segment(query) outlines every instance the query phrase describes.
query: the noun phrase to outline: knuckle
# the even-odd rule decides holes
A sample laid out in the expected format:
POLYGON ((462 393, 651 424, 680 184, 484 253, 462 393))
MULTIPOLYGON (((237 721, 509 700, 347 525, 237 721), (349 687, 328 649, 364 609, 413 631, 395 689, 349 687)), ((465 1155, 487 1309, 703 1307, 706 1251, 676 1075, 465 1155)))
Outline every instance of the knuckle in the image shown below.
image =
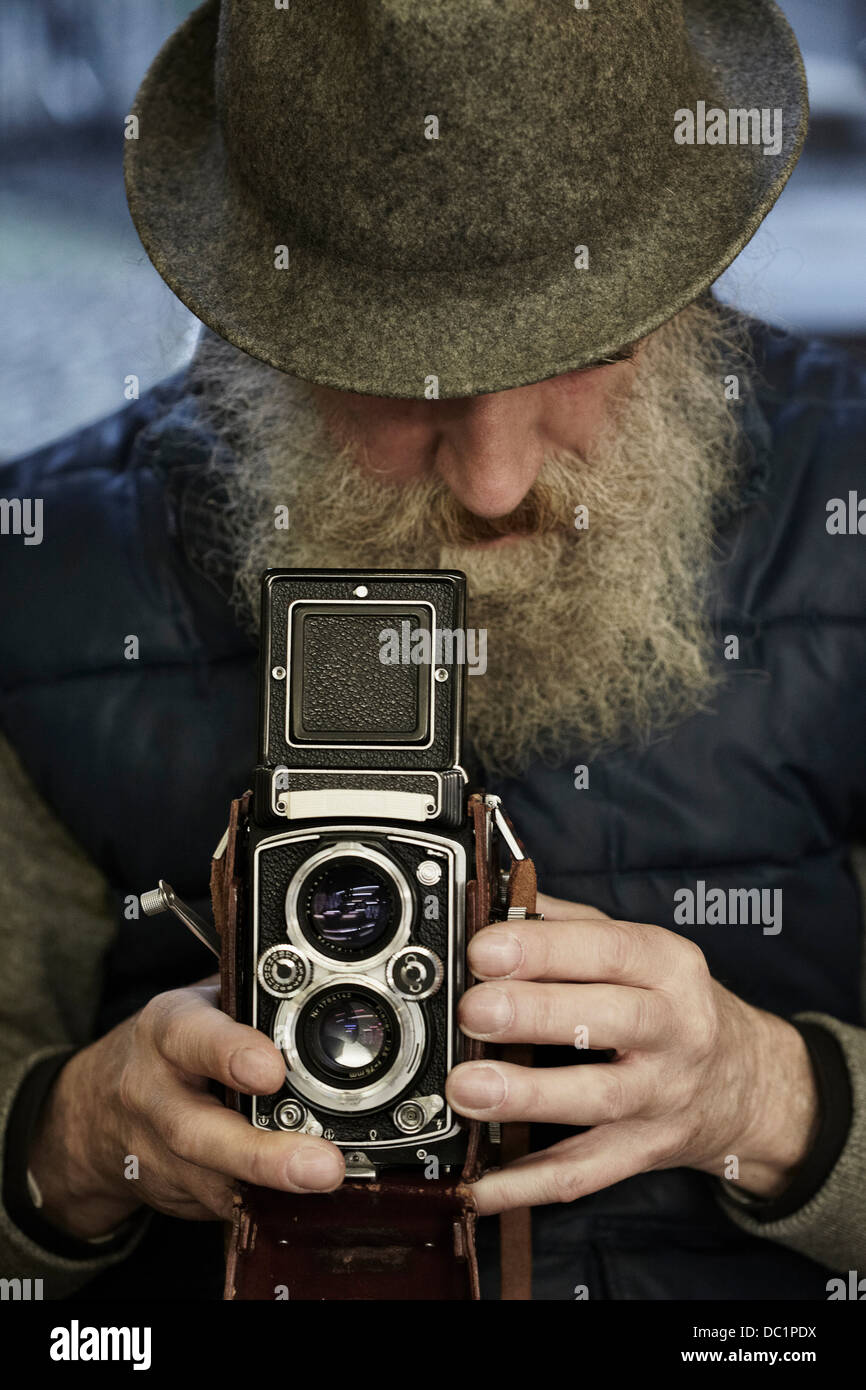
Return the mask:
POLYGON ((691 1067, 677 1067, 669 1072, 664 1078, 664 1085, 660 1087, 659 1104, 659 1112, 665 1114, 671 1123, 675 1123, 678 1116, 687 1117, 693 1111, 696 1098, 696 1074, 691 1067))
POLYGON ((166 1016, 158 1033, 155 1037, 155 1043, 162 1057, 170 1061, 174 1061, 180 1050, 180 1033, 177 1020, 174 1016, 166 1016))
POLYGON ((175 991, 166 991, 152 997, 143 1007, 137 1017, 135 1030, 140 1039, 147 1040, 157 1047, 161 1047, 175 1009, 175 991))
POLYGON ((617 1070, 616 1063, 608 1067, 598 1069, 600 1089, 599 1110, 602 1118, 601 1122, 609 1123, 616 1122, 624 1116, 626 1103, 624 1086, 621 1074, 617 1070))
POLYGON ((117 1089, 117 1096, 119 1107, 128 1114, 135 1114, 141 1112, 141 1089, 137 1069, 133 1063, 127 1062, 122 1067, 118 1076, 117 1089))
MULTIPOLYGON (((552 1037, 556 1031, 559 1012, 557 996, 558 992, 555 988, 541 986, 532 988, 525 998, 532 1033, 540 1039, 546 1039, 552 1037)), ((516 1021, 520 1020, 520 1011, 518 1011, 516 1021)))
MULTIPOLYGON (((266 1143, 268 1136, 256 1134, 253 1130, 253 1134, 244 1151, 241 1159, 245 1180, 257 1186, 273 1187, 273 1166, 271 1146, 266 1143)), ((290 1155, 286 1153, 286 1162, 290 1155)))
POLYGON ((710 1010, 696 1009, 691 1016, 689 1031, 692 1047, 701 1056, 706 1056, 714 1051, 718 1043, 719 1029, 718 1020, 710 1010))
POLYGON ((690 979, 700 979, 708 974, 705 955, 700 947, 690 939, 685 937, 677 938, 679 945, 679 966, 690 979))
POLYGON ((568 1164, 558 1164, 553 1169, 551 1176, 551 1185, 556 1201, 561 1204, 570 1204, 583 1195, 583 1180, 579 1167, 568 1164))
POLYGON ((158 1126, 161 1139, 166 1149, 177 1158, 185 1158, 185 1150, 188 1139, 188 1128, 183 1113, 182 1107, 175 1105, 163 1107, 159 1117, 158 1126))
POLYGON ((509 1082, 508 1105, 510 1111, 533 1116, 542 1116, 549 1107, 543 1075, 536 1069, 520 1068, 527 1074, 509 1082))
POLYGON ((655 1002, 648 991, 639 990, 634 993, 632 1001, 632 1018, 631 1023, 633 1035, 638 1045, 647 1041, 656 1031, 656 1013, 655 1002))
POLYGON ((152 1056, 155 1047, 154 1038, 154 1014, 152 1010, 152 1001, 145 1005, 131 1018, 129 1035, 130 1047, 130 1053, 132 1057, 152 1056))
POLYGON ((618 921, 612 921, 608 924, 607 937, 607 946, 611 967, 617 977, 625 976, 630 973, 635 954, 635 925, 618 921))
POLYGON ((679 1109, 687 1088, 680 1076, 669 1076, 664 1072, 655 1067, 648 1067, 643 1075, 643 1091, 639 1111, 645 1116, 668 1116, 679 1109))
POLYGON ((566 968, 573 953, 573 939, 570 932, 567 936, 554 930, 543 931, 539 930, 545 923, 526 924, 536 929, 522 932, 526 962, 531 965, 533 975, 543 978, 557 978, 561 969, 566 968))

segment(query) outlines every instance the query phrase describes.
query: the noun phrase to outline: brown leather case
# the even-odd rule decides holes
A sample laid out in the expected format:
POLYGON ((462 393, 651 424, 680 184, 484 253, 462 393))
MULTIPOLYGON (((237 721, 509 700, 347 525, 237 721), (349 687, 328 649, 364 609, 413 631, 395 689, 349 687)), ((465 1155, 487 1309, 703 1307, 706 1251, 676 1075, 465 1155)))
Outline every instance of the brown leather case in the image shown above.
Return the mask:
MULTIPOLYGON (((228 1236, 225 1300, 299 1299, 304 1300, 475 1300, 480 1298, 475 1243, 476 1210, 470 1185, 486 1167, 489 1153, 481 1123, 470 1121, 465 1163, 459 1178, 425 1179, 421 1173, 392 1172, 375 1181, 348 1178, 334 1193, 296 1195, 241 1183, 237 1189, 232 1227, 228 1236)), ((212 862, 211 889, 215 922, 221 937, 221 1005, 230 1016, 237 1017, 236 930, 243 903, 240 868, 237 859, 239 834, 248 813, 250 793, 232 803, 230 821, 222 851, 212 862)), ((480 794, 469 797, 468 809, 475 832, 475 875, 467 884, 466 939, 490 922, 499 866, 487 858, 489 808, 480 794)), ((502 1215, 503 1242, 503 1298, 529 1298, 528 1212, 502 1215)), ((535 872, 530 860, 514 863, 509 881, 509 905, 535 911, 535 872)), ((482 1043, 470 1041, 465 1060, 485 1055, 482 1043)), ((227 1090, 225 1103, 236 1109, 238 1094, 227 1090)), ((518 1133, 508 1147, 516 1153, 525 1137, 518 1133)))

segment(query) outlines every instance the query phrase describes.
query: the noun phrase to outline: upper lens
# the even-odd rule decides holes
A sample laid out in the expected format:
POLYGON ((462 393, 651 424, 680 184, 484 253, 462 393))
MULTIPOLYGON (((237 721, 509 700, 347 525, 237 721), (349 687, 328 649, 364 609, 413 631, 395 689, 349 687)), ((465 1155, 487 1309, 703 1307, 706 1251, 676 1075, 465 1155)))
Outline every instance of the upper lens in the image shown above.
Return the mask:
POLYGON ((395 887, 385 873, 367 860, 345 857, 327 864, 308 878, 299 895, 299 917, 306 934, 312 941, 330 948, 329 954, 357 955, 368 952, 390 933, 395 916, 395 887))

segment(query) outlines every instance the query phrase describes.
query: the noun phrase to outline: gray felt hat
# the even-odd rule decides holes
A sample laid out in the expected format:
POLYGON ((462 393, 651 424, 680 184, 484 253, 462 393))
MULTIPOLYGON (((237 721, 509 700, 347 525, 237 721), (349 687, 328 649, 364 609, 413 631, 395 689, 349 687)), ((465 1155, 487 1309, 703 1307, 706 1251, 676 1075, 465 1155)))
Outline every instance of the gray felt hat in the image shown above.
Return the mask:
POLYGON ((515 387, 597 362, 660 325, 710 285, 750 239, 780 193, 800 154, 809 114, 804 70, 794 35, 773 0, 584 0, 474 0, 207 0, 164 45, 139 89, 126 145, 125 174, 130 210, 149 257, 175 293, 207 325, 244 351, 301 378, 341 389, 394 397, 463 396, 515 387))

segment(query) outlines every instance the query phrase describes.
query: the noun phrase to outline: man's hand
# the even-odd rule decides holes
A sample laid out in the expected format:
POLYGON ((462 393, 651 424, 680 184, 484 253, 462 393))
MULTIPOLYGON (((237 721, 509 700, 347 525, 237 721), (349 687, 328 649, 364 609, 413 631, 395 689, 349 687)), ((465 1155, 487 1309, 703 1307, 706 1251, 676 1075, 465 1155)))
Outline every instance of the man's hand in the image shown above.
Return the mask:
POLYGON ((232 1205, 232 1184, 236 1179, 289 1192, 321 1192, 339 1187, 346 1171, 337 1146, 310 1136, 259 1131, 207 1090, 208 1077, 247 1094, 270 1094, 279 1089, 284 1077, 284 1061, 275 1046, 260 1031, 233 1021, 217 1008, 217 985, 208 982, 155 996, 139 1013, 72 1058, 61 1072, 42 1114, 29 1165, 42 1193, 46 1218, 61 1229, 85 1239, 109 1232, 143 1202, 173 1216, 196 1220, 229 1218, 232 1205), (124 1177, 127 1155, 137 1158, 138 1178, 124 1177))
POLYGON ((711 977, 702 951, 687 939, 657 926, 614 921, 595 909, 539 895, 539 908, 546 920, 491 925, 476 935, 469 947, 470 967, 483 982, 462 996, 459 1018, 464 1033, 494 1043, 517 1042, 616 1050, 614 1061, 544 1069, 542 1051, 531 1069, 496 1061, 463 1063, 452 1071, 446 1088, 449 1101, 458 1112, 487 1121, 521 1120, 593 1127, 482 1178, 473 1188, 482 1215, 520 1206, 570 1201, 644 1171, 686 1166, 724 1177, 731 1157, 737 1158, 741 1187, 756 1195, 771 1196, 783 1190, 814 1140, 819 1104, 808 1052, 797 1030, 780 1018, 750 1006, 711 977))

